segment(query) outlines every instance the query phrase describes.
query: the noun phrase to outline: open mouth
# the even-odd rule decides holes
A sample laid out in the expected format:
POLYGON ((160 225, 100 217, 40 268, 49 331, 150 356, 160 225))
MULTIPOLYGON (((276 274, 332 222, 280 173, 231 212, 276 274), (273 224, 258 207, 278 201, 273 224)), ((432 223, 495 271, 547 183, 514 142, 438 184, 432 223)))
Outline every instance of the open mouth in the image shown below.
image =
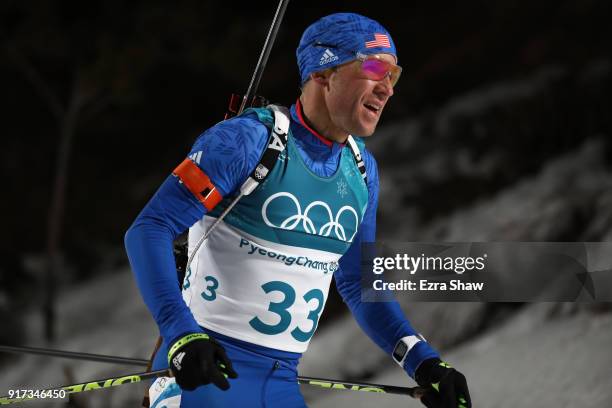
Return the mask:
POLYGON ((364 106, 369 110, 375 113, 377 113, 380 111, 382 107, 379 105, 367 103, 365 103, 364 106))

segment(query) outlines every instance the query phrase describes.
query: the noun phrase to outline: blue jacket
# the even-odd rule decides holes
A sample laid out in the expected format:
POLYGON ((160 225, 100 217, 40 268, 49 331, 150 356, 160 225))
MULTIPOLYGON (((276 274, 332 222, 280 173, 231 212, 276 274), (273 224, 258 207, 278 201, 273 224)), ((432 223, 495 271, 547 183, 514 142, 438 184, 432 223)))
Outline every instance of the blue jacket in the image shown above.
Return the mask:
MULTIPOLYGON (((140 213, 126 234, 125 243, 129 259, 138 285, 144 300, 159 327, 161 335, 170 343, 187 333, 202 331, 184 301, 177 280, 172 248, 174 239, 203 217, 207 210, 174 176, 169 176, 140 213)), ((349 249, 342 257, 334 277, 339 292, 360 326, 377 345, 390 355, 399 338, 417 334, 405 317, 397 302, 361 302, 361 242, 375 242, 376 226, 376 213, 379 187, 377 165, 373 156, 366 150, 364 156, 368 181, 368 206, 358 232, 349 249)), ((267 143, 269 129, 253 114, 246 114, 220 123, 205 131, 195 142, 190 155, 202 154, 199 165, 224 197, 233 194, 241 185, 256 165, 267 143)), ((309 128, 303 120, 299 104, 291 106, 291 130, 300 154, 310 170, 321 177, 328 177, 336 171, 343 145, 325 139, 309 128)), ((440 356, 425 342, 420 342, 411 349, 404 368, 412 378, 417 367, 425 359, 440 356)))

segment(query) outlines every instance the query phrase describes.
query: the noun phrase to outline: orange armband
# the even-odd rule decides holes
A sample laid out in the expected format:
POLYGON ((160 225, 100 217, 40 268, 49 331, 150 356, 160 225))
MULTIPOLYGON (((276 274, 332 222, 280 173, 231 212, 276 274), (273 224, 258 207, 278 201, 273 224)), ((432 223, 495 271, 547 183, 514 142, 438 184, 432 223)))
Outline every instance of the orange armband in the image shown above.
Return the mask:
POLYGON ((210 212, 223 198, 209 178, 191 159, 187 158, 180 164, 179 164, 173 172, 173 175, 179 178, 180 180, 188 189, 205 207, 210 212))

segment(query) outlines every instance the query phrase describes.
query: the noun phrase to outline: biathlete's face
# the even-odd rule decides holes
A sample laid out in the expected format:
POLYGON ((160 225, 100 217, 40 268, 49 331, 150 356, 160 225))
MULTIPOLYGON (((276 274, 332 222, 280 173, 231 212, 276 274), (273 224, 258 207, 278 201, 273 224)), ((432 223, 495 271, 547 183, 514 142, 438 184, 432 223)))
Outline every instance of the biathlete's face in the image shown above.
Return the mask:
POLYGON ((402 70, 395 63, 395 56, 388 54, 377 54, 366 57, 367 59, 356 60, 339 66, 334 69, 330 70, 325 95, 329 116, 334 125, 346 133, 361 137, 372 135, 388 100, 393 94, 393 86, 397 80, 402 70))

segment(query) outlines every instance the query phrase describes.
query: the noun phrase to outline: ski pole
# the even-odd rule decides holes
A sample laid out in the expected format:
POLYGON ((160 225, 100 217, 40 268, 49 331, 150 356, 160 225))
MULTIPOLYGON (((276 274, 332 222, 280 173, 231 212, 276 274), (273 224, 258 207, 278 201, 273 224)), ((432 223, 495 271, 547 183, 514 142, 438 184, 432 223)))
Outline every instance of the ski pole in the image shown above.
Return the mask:
MULTIPOLYGON (((141 373, 131 374, 119 377, 114 377, 58 387, 53 387, 40 390, 11 390, 7 396, 0 397, 0 405, 6 405, 14 403, 29 401, 35 399, 54 398, 64 398, 72 394, 107 388, 139 382, 159 376, 171 376, 171 372, 167 369, 141 373)), ((424 395, 425 389, 418 387, 404 387, 364 383, 357 383, 334 380, 309 377, 298 377, 298 383, 321 387, 325 389, 344 390, 394 394, 407 395, 414 398, 419 398, 424 395)))
POLYGON ((256 92, 274 42, 288 4, 289 0, 280 0, 274 17, 257 64, 246 93, 237 114, 239 114, 243 111, 248 101, 252 99, 256 92))
POLYGON ((19 354, 28 354, 43 355, 55 357, 98 362, 107 363, 131 365, 142 366, 146 366, 149 361, 142 359, 128 358, 86 353, 72 352, 68 351, 29 347, 0 345, 0 351, 19 354))
POLYGON ((0 397, 0 405, 6 405, 14 403, 23 402, 35 399, 54 398, 65 398, 67 395, 99 389, 104 389, 131 383, 136 383, 159 376, 165 375, 169 375, 169 369, 167 369, 153 371, 126 375, 127 376, 115 377, 58 387, 53 387, 42 390, 11 390, 8 396, 4 396, 0 397))
MULTIPOLYGON (((389 385, 368 383, 348 382, 330 379, 311 377, 298 376, 298 381, 300 384, 320 387, 325 389, 344 390, 408 395, 414 398, 419 398, 426 392, 426 388, 418 387, 402 387, 389 385)), ((125 364, 147 366, 149 361, 142 359, 137 359, 104 355, 38 348, 8 346, 0 345, 0 351, 45 355, 49 356, 109 363, 125 364)), ((160 370, 153 373, 157 373, 168 374, 168 370, 160 370)), ((83 384, 87 384, 103 382, 106 383, 107 379, 83 384)), ((151 378, 155 375, 148 373, 143 373, 146 375, 151 374, 147 378, 151 378)), ((0 404, 4 401, 0 397, 0 404)), ((108 388, 106 387, 97 387, 100 388, 108 388)))
POLYGON ((350 382, 328 379, 298 376, 298 383, 308 385, 321 387, 327 389, 356 391, 406 395, 416 399, 420 398, 426 393, 427 388, 416 386, 418 387, 406 387, 387 385, 368 383, 360 383, 350 382))
MULTIPOLYGON (((248 101, 250 101, 256 92, 274 42, 288 4, 289 0, 280 0, 267 36, 261 53, 246 93, 237 114, 242 113, 248 101)), ((241 187, 241 192, 215 220, 204 234, 198 241, 189 257, 184 271, 188 271, 191 264, 196 254, 203 243, 209 236, 212 232, 238 202, 242 197, 249 193, 242 191, 241 187)))

